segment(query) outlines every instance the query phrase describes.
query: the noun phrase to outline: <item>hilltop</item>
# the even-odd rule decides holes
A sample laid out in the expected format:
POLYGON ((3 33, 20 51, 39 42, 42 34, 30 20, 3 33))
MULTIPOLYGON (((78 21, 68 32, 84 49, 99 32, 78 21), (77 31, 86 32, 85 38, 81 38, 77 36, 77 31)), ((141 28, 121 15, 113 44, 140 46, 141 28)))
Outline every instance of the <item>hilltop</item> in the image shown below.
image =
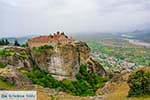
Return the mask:
POLYGON ((62 33, 57 33, 57 34, 45 36, 41 36, 35 37, 28 39, 28 46, 26 47, 14 46, 2 46, 0 50, 0 74, 1 80, 0 80, 3 84, 7 84, 7 86, 5 87, 2 86, 1 88, 6 89, 14 89, 19 88, 17 89, 29 88, 30 86, 34 86, 34 84, 36 84, 45 88, 50 88, 48 89, 55 88, 53 89, 61 88, 61 91, 63 91, 73 95, 78 95, 78 96, 82 95, 84 96, 89 95, 93 95, 97 92, 96 91, 97 88, 102 86, 106 80, 105 78, 107 73, 101 64, 96 61, 91 55, 90 53, 91 51, 86 42, 78 41, 73 40, 75 39, 70 39, 69 37, 62 33), (79 87, 84 86, 84 89, 79 87), (72 89, 73 88, 76 90, 72 91, 72 89), (5 88, 7 87, 11 87, 9 88, 5 88))

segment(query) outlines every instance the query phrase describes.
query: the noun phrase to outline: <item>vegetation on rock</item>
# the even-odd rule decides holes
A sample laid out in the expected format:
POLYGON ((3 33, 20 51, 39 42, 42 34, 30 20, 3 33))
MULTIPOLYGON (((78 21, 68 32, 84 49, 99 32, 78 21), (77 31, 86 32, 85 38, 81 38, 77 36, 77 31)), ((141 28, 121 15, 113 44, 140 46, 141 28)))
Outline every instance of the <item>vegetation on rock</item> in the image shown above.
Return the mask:
POLYGON ((15 85, 5 80, 0 78, 0 88, 3 89, 10 89, 15 87, 15 85))
POLYGON ((43 45, 45 46, 38 47, 34 47, 32 50, 37 53, 40 53, 47 49, 53 49, 53 46, 51 45, 43 45))
POLYGON ((5 50, 0 50, 0 56, 6 56, 4 57, 9 56, 14 56, 15 54, 19 56, 20 58, 24 59, 28 59, 29 57, 29 55, 25 52, 27 51, 22 50, 18 51, 14 49, 3 49, 5 50))
POLYGON ((142 69, 137 71, 130 76, 129 79, 128 83, 129 83, 130 90, 128 95, 131 96, 137 96, 150 95, 150 72, 149 68, 145 68, 144 70, 142 69))
POLYGON ((77 80, 72 81, 70 80, 66 80, 66 79, 62 81, 59 81, 55 79, 47 72, 36 67, 34 67, 32 71, 27 73, 28 78, 31 79, 34 84, 36 84, 40 85, 44 87, 54 88, 58 88, 59 89, 67 92, 73 95, 80 96, 90 96, 95 95, 96 90, 100 87, 107 81, 106 79, 99 76, 95 73, 94 72, 92 73, 88 73, 87 67, 86 65, 82 65, 81 64, 80 69, 79 73, 76 76, 77 80))
POLYGON ((0 63, 0 68, 5 68, 7 65, 1 62, 0 63))
POLYGON ((28 47, 28 43, 25 43, 20 46, 22 47, 28 47))
POLYGON ((72 81, 66 80, 63 81, 64 87, 64 89, 68 91, 74 95, 81 96, 90 96, 95 95, 96 90, 101 87, 103 86, 103 84, 108 80, 105 78, 103 78, 95 73, 94 72, 90 73, 89 73, 86 65, 81 65, 80 67, 79 74, 78 72, 76 76, 77 80, 76 81, 72 81))
POLYGON ((10 50, 0 50, 0 56, 9 56, 14 55, 14 51, 10 50))

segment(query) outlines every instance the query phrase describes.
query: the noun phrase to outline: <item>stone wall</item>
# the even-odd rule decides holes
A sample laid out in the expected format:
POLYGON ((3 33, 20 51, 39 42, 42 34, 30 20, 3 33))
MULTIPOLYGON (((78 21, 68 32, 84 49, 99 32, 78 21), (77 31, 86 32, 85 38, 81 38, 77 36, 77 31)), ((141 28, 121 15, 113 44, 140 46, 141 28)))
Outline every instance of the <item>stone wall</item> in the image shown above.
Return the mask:
POLYGON ((28 41, 28 45, 30 48, 43 46, 46 45, 54 45, 54 43, 42 42, 36 42, 28 41))

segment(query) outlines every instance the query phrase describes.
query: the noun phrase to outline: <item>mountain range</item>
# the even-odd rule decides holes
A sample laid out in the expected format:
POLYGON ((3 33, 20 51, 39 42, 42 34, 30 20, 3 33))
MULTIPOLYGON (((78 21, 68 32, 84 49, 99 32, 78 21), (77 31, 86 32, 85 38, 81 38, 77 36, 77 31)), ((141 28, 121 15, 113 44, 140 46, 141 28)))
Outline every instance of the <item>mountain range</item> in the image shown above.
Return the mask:
MULTIPOLYGON (((99 32, 95 33, 96 32, 90 33, 82 33, 72 34, 73 37, 79 40, 87 41, 91 40, 89 41, 93 40, 98 41, 101 39, 106 38, 127 38, 140 40, 146 42, 150 42, 150 30, 135 30, 135 31, 123 33, 97 33, 99 32)), ((23 44, 30 38, 37 36, 38 35, 32 35, 34 34, 30 35, 19 37, 5 37, 6 40, 6 38, 10 41, 9 42, 13 43, 16 39, 20 44, 23 44)))

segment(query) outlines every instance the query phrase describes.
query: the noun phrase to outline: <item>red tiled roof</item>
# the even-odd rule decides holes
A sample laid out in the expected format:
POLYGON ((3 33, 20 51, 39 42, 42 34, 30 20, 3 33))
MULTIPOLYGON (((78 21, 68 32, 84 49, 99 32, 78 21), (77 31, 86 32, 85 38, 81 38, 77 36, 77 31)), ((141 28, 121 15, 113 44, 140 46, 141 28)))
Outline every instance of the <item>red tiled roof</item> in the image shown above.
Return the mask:
POLYGON ((31 41, 36 41, 39 42, 37 41, 44 42, 48 42, 51 38, 48 36, 41 36, 33 38, 32 37, 31 41))
POLYGON ((66 41, 70 41, 72 40, 68 38, 64 35, 59 34, 55 34, 53 35, 45 36, 41 36, 30 39, 29 41, 36 42, 54 42, 58 41, 61 42, 66 41))

